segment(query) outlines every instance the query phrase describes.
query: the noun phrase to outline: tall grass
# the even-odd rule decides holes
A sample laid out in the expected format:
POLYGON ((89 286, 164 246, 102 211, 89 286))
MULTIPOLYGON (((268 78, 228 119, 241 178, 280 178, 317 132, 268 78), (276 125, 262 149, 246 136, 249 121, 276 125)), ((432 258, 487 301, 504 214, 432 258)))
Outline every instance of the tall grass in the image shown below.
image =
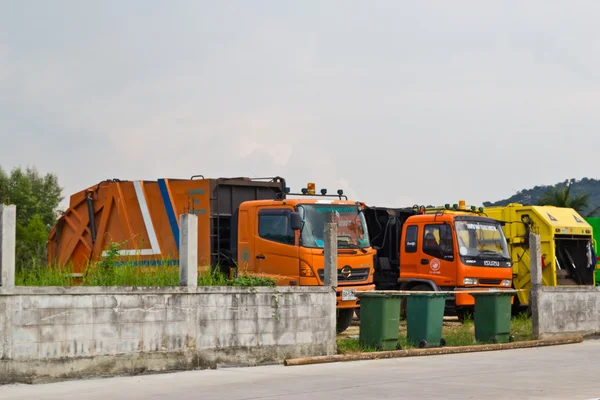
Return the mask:
MULTIPOLYGON (((16 271, 15 284, 19 286, 122 286, 166 287, 179 285, 179 268, 176 260, 166 258, 155 263, 151 266, 140 266, 140 261, 134 257, 130 257, 122 261, 116 261, 120 258, 118 253, 119 245, 112 243, 106 251, 106 256, 100 261, 89 264, 82 276, 73 273, 73 268, 69 265, 62 267, 56 265, 28 268, 21 268, 16 271)), ((236 278, 232 278, 221 272, 219 267, 215 267, 198 278, 198 286, 266 286, 273 287, 277 284, 274 278, 255 275, 242 271, 236 278)))
POLYGON ((18 268, 15 274, 15 286, 71 286, 74 282, 74 281, 71 275, 71 270, 67 268, 37 266, 30 268, 18 268))
MULTIPOLYGON (((127 286, 160 287, 179 286, 179 270, 178 266, 141 267, 127 264, 122 264, 118 266, 104 267, 95 262, 88 267, 83 277, 73 276, 70 268, 65 267, 61 268, 54 266, 23 269, 18 270, 15 277, 15 285, 20 286, 127 286)), ((216 268, 198 278, 198 286, 234 286, 247 287, 262 286, 273 287, 277 285, 274 278, 242 274, 235 278, 230 278, 216 268)))
POLYGON ((528 316, 527 312, 522 312, 512 318, 511 325, 511 330, 516 340, 534 340, 535 338, 533 334, 532 323, 530 316, 528 316))

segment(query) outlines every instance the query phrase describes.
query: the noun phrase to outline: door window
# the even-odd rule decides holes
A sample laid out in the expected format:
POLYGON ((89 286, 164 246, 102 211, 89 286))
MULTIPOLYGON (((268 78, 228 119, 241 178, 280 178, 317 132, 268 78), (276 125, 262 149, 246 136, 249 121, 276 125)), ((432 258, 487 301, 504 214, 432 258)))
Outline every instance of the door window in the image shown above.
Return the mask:
POLYGON ((405 251, 407 253, 414 253, 417 251, 418 231, 418 226, 409 226, 406 228, 405 251))
POLYGON ((290 217, 291 210, 287 209, 273 209, 271 210, 263 210, 259 212, 259 221, 258 228, 260 237, 266 240, 289 245, 295 245, 295 233, 291 228, 289 215, 290 217))
POLYGON ((423 243, 422 248, 423 252, 429 256, 441 258, 447 255, 453 255, 453 246, 452 233, 450 225, 445 224, 425 225, 423 236, 423 243))

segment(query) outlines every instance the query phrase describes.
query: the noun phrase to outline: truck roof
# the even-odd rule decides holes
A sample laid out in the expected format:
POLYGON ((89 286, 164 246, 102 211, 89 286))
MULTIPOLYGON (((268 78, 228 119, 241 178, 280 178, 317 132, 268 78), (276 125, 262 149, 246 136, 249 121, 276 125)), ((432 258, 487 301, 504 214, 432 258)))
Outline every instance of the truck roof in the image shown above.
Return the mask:
POLYGON ((454 210, 448 211, 444 210, 437 213, 416 214, 410 218, 414 219, 427 222, 452 221, 458 218, 478 219, 484 221, 494 222, 498 221, 484 214, 471 212, 467 212, 455 211, 454 210))
POLYGON ((285 204, 294 206, 301 204, 323 204, 346 205, 350 205, 363 204, 355 201, 346 200, 342 200, 329 198, 322 199, 306 198, 287 198, 282 200, 261 200, 253 201, 253 205, 254 204, 261 206, 269 206, 280 205, 285 204))
POLYGON ((550 206, 529 206, 513 203, 506 206, 484 208, 484 212, 495 218, 509 222, 521 221, 521 217, 526 213, 530 213, 532 218, 539 224, 543 224, 551 228, 553 233, 587 235, 591 235, 591 226, 578 212, 571 208, 550 206))

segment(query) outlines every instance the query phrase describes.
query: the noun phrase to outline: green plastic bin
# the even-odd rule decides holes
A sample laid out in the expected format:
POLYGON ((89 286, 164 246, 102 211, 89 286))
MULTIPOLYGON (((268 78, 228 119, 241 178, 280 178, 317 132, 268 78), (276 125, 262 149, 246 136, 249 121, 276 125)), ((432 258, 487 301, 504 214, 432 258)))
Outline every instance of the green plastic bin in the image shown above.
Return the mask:
POLYGON ((407 341, 413 345, 417 345, 421 348, 426 347, 433 347, 444 346, 446 343, 442 337, 442 332, 445 302, 447 294, 439 293, 427 293, 413 292, 407 298, 407 341))
POLYGON ((380 350, 392 350, 401 348, 398 340, 400 305, 402 295, 363 292, 356 295, 360 298, 360 323, 359 342, 361 346, 373 348, 380 350))
POLYGON ((474 314, 475 338, 476 342, 505 343, 514 340, 510 334, 511 322, 511 298, 516 294, 512 291, 484 291, 471 293, 475 300, 474 314))

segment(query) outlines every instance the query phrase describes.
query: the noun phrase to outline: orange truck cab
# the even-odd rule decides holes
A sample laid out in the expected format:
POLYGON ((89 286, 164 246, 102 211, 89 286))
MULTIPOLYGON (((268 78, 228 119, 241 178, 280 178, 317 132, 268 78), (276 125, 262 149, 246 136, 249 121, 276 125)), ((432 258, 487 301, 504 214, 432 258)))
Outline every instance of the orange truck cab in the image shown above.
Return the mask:
POLYGON ((373 247, 377 250, 375 265, 375 284, 377 290, 452 291, 456 293, 448 297, 446 307, 448 313, 456 313, 461 320, 474 307, 474 298, 470 294, 461 292, 476 290, 511 290, 512 266, 507 244, 502 229, 502 222, 489 218, 474 209, 468 210, 461 201, 460 205, 438 209, 413 208, 401 209, 374 207, 367 207, 365 213, 373 247))
POLYGON ((324 284, 324 227, 328 213, 334 213, 338 228, 337 252, 338 268, 337 305, 338 331, 343 331, 350 325, 353 315, 360 304, 354 292, 374 290, 373 277, 374 271, 373 260, 376 253, 370 246, 362 204, 345 200, 287 199, 244 202, 240 205, 237 242, 239 247, 236 251, 240 268, 253 272, 273 277, 278 280, 278 284, 288 286, 315 286, 324 284))
POLYGON ((373 278, 375 250, 371 248, 364 212, 364 204, 343 199, 343 192, 330 196, 323 189, 318 196, 312 183, 299 194, 290 194, 283 177, 261 179, 239 178, 206 179, 200 175, 187 179, 159 179, 155 181, 131 181, 111 180, 102 182, 71 196, 69 207, 58 220, 49 237, 48 248, 48 260, 50 264, 64 265, 71 264, 75 274, 83 274, 89 262, 99 261, 108 255, 107 250, 114 242, 121 245, 115 260, 115 266, 159 267, 163 265, 177 265, 179 257, 179 215, 188 213, 198 216, 198 268, 200 273, 217 266, 226 273, 242 271, 270 276, 281 286, 315 286, 324 284, 324 226, 326 216, 333 214, 338 226, 338 286, 337 291, 338 331, 343 331, 350 325, 354 311, 360 306, 355 291, 374 290, 373 278))

